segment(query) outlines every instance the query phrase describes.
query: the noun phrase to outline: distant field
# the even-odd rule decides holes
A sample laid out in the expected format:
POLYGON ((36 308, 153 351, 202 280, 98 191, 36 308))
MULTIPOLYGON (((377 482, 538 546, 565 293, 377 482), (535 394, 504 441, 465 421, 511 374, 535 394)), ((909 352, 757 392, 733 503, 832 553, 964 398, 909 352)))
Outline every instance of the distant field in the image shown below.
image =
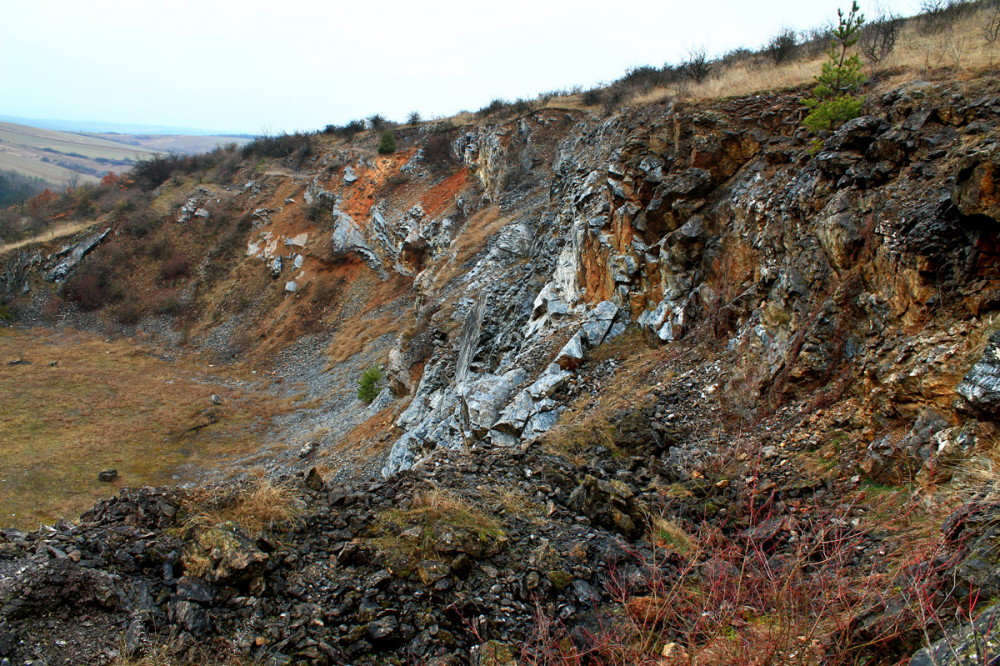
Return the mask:
POLYGON ((158 152, 168 152, 186 154, 208 152, 219 146, 234 143, 241 145, 247 143, 250 139, 239 137, 191 135, 149 135, 113 134, 86 134, 82 136, 90 136, 118 143, 119 145, 134 146, 158 152))
POLYGON ((23 174, 41 178, 56 187, 75 182, 94 182, 109 171, 118 173, 128 170, 135 162, 159 153, 173 152, 186 154, 210 151, 220 145, 231 143, 244 144, 248 139, 216 136, 98 134, 77 133, 41 129, 19 124, 0 122, 0 170, 12 170, 23 174))
POLYGON ((41 178, 53 185, 64 185, 69 182, 75 177, 81 182, 95 182, 97 178, 91 175, 82 174, 50 162, 42 162, 37 158, 16 149, 12 149, 0 143, 0 171, 12 170, 25 175, 41 178))

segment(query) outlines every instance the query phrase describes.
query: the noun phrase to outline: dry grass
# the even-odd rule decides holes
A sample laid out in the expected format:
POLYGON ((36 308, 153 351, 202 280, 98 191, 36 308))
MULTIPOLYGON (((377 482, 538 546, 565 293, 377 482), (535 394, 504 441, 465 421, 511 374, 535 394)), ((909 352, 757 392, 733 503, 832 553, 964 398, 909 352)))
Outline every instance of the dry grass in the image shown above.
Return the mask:
POLYGON ((239 654, 239 649, 220 640, 210 648, 200 647, 193 659, 183 658, 178 655, 180 647, 169 644, 160 644, 151 646, 144 650, 142 654, 128 655, 124 642, 119 646, 118 655, 109 665, 111 666, 256 666, 261 663, 255 660, 250 660, 239 654))
POLYGON ((501 522, 487 513, 473 502, 449 490, 437 488, 417 493, 408 508, 391 510, 382 513, 377 522, 377 529, 380 534, 376 539, 378 546, 386 551, 409 558, 421 559, 433 556, 436 552, 437 536, 435 528, 444 526, 461 531, 471 532, 484 541, 503 537, 504 533, 501 522))
POLYGON ((185 507, 188 515, 184 528, 197 530, 209 528, 227 522, 235 523, 249 536, 263 531, 270 532, 288 527, 300 516, 304 506, 290 485, 276 483, 265 475, 262 470, 257 470, 255 475, 235 490, 198 496, 190 500, 185 507))
POLYGON ((596 446, 603 446, 614 453, 618 451, 616 441, 622 419, 631 414, 640 412, 656 401, 653 392, 658 382, 667 381, 674 374, 663 366, 671 351, 664 348, 651 349, 646 346, 639 330, 630 330, 618 338, 590 352, 587 357, 594 363, 614 359, 619 363, 617 372, 605 382, 598 397, 584 392, 571 402, 555 427, 543 437, 543 442, 548 448, 574 459, 582 459, 580 454, 596 446))
POLYGON ((73 235, 96 224, 93 220, 89 220, 53 227, 38 235, 12 243, 0 245, 0 255, 25 247, 32 244, 49 242, 56 239, 73 235))
POLYGON ((676 521, 659 516, 653 516, 651 520, 651 530, 648 538, 653 546, 669 551, 673 551, 683 556, 689 555, 696 547, 695 541, 676 521))
POLYGON ((543 508, 540 504, 518 488, 503 486, 490 486, 482 489, 483 502, 492 505, 497 515, 506 515, 525 520, 534 520, 541 515, 543 508))
POLYGON ((185 361, 166 362, 127 341, 110 341, 82 332, 35 329, 0 331, 0 396, 0 504, 3 508, 0 524, 33 527, 40 521, 50 522, 61 516, 73 517, 99 499, 113 494, 120 485, 160 485, 198 478, 200 469, 218 467, 231 456, 255 450, 259 445, 258 427, 284 405, 276 398, 233 385, 234 370, 210 369, 185 361), (119 469, 119 481, 113 484, 98 483, 97 473, 108 466, 119 469), (222 406, 213 406, 210 397, 214 392, 225 397, 222 406), (30 364, 7 366, 7 362, 21 357, 30 364))
POLYGON ((362 272, 355 281, 350 283, 349 291, 341 300, 342 305, 329 316, 335 323, 335 331, 327 350, 330 366, 344 362, 352 356, 364 350, 367 346, 388 334, 400 332, 407 324, 405 312, 411 287, 404 278, 397 276, 391 280, 381 281, 373 274, 362 272))
MULTIPOLYGON (((986 8, 958 19, 939 33, 926 34, 920 29, 918 20, 909 20, 901 32, 893 52, 880 67, 884 71, 897 72, 891 85, 897 85, 903 80, 926 77, 936 70, 947 69, 956 74, 968 74, 993 68, 1000 59, 1000 41, 991 45, 982 38, 982 26, 986 23, 986 8)), ((740 63, 699 84, 690 86, 688 90, 657 91, 658 95, 685 93, 695 98, 713 99, 742 95, 767 90, 795 87, 812 83, 826 55, 809 60, 799 60, 777 66, 755 67, 740 63)))
POLYGON ((960 18, 936 33, 926 34, 921 30, 918 21, 909 21, 901 34, 896 48, 885 65, 890 68, 900 68, 919 74, 942 68, 947 68, 966 73, 993 68, 1000 60, 1000 41, 988 44, 981 33, 992 10, 984 6, 978 10, 960 18))
MULTIPOLYGON (((990 45, 983 37, 983 29, 993 9, 984 5, 981 9, 961 17, 937 33, 929 34, 921 28, 919 19, 909 19, 901 32, 894 51, 879 68, 893 73, 892 79, 884 82, 880 88, 931 75, 946 69, 952 75, 968 75, 993 69, 1000 61, 1000 39, 990 45)), ((814 58, 793 60, 779 65, 738 62, 722 69, 700 83, 685 81, 677 85, 658 87, 635 96, 626 103, 631 106, 641 106, 676 98, 689 98, 709 100, 745 95, 764 91, 792 88, 812 84, 826 56, 822 55, 814 58)), ((586 110, 581 94, 551 98, 542 108, 586 110)))
POLYGON ((403 324, 400 320, 397 313, 384 313, 371 317, 366 313, 347 319, 340 324, 328 348, 328 356, 330 367, 348 360, 352 356, 362 351, 371 343, 385 335, 399 332, 403 324))
POLYGON ((439 262, 434 277, 434 284, 439 285, 445 285, 463 272, 463 267, 476 255, 484 249, 488 240, 506 224, 510 221, 510 217, 502 217, 499 206, 491 206, 479 211, 467 220, 462 230, 456 237, 451 247, 451 251, 447 257, 439 262))

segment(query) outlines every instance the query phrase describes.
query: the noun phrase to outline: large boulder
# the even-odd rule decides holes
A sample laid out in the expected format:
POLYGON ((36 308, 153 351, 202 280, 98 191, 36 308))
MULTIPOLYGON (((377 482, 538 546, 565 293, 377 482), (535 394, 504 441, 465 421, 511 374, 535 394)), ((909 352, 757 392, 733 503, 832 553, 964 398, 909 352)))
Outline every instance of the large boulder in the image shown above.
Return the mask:
POLYGON ((573 510, 588 517, 596 525, 617 532, 630 539, 636 537, 639 533, 643 518, 641 510, 635 500, 633 491, 625 483, 615 480, 598 479, 591 475, 587 475, 582 482, 571 494, 568 500, 568 506, 573 510))
POLYGON ((247 581, 260 573, 269 557, 235 523, 227 522, 199 532, 185 550, 182 561, 186 571, 201 575, 207 581, 211 583, 232 584, 247 581))
POLYGON ((1000 193, 997 188, 1000 184, 1000 151, 993 155, 977 155, 966 160, 961 167, 955 179, 952 196, 959 211, 965 216, 982 215, 1000 223, 1000 193))

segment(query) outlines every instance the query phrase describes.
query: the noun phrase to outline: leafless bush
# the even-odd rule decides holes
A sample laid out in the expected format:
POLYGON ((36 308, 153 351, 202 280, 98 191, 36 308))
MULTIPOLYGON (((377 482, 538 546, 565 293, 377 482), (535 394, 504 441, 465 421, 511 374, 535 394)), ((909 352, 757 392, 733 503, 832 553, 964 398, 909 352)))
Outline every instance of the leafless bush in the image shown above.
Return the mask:
POLYGON ((427 138, 422 148, 423 152, 423 160, 428 167, 435 171, 443 171, 455 165, 456 161, 451 149, 453 133, 449 131, 436 132, 427 138))
POLYGON ((75 272, 65 283, 62 290, 62 295, 65 300, 75 303, 83 310, 95 310, 122 299, 123 292, 120 286, 115 281, 110 262, 91 259, 75 272))
POLYGON ((596 106, 602 103, 604 98, 604 90, 600 88, 592 88, 583 93, 582 101, 584 105, 589 107, 596 106))
POLYGON ((951 26, 957 19, 976 8, 978 3, 967 0, 922 0, 920 7, 920 31, 926 34, 935 34, 941 32, 951 26))
POLYGON ((874 66, 880 64, 890 55, 894 48, 903 24, 903 19, 890 8, 878 2, 875 6, 875 18, 869 22, 862 28, 858 45, 862 54, 869 63, 874 66))
POLYGON ((190 270, 190 261, 187 255, 179 252, 174 252, 161 266, 159 274, 160 281, 174 281, 181 277, 189 276, 190 270))
POLYGON ((701 46, 688 50, 688 58, 682 66, 687 75, 698 84, 708 78, 712 72, 712 64, 709 59, 705 47, 701 46))
POLYGON ((994 44, 1000 36, 1000 0, 995 0, 987 5, 987 21, 983 31, 984 38, 989 45, 994 44))
POLYGON ((478 110, 476 114, 480 119, 484 119, 492 117, 500 119, 510 117, 518 117, 530 113, 533 107, 530 101, 520 98, 512 102, 500 98, 496 98, 488 105, 478 110))
POLYGON ((828 24, 803 31, 800 37, 800 49, 807 58, 814 58, 823 55, 830 44, 832 37, 832 25, 828 24))
POLYGON ((798 41, 795 31, 784 27, 781 32, 771 38, 765 48, 765 51, 774 64, 779 65, 792 59, 796 53, 798 41))
POLYGON ((718 60, 719 66, 723 68, 730 68, 742 64, 751 67, 755 65, 757 58, 756 54, 748 48, 741 47, 732 50, 727 53, 718 60))
MULTIPOLYGON (((665 525, 654 518, 647 538, 653 550, 627 549, 641 575, 629 574, 629 567, 612 568, 604 588, 618 610, 600 617, 595 626, 570 632, 539 606, 534 633, 525 641, 521 656, 524 664, 682 664, 723 665, 904 663, 917 647, 931 643, 958 606, 968 607, 963 615, 974 617, 978 612, 975 593, 967 598, 949 593, 956 552, 937 530, 920 531, 922 520, 907 492, 880 487, 858 493, 850 502, 835 507, 816 504, 795 517, 795 536, 785 544, 776 527, 787 519, 774 497, 751 482, 730 506, 730 524, 665 525), (897 535, 880 543, 879 558, 867 559, 860 555, 871 541, 887 534, 897 535), (857 509, 868 517, 864 521, 850 518, 857 509)), ((750 472, 752 480, 762 465, 759 451, 750 472)))
POLYGON ((377 133, 381 133, 385 129, 390 128, 392 125, 390 121, 380 114, 375 113, 366 120, 368 128, 377 133))

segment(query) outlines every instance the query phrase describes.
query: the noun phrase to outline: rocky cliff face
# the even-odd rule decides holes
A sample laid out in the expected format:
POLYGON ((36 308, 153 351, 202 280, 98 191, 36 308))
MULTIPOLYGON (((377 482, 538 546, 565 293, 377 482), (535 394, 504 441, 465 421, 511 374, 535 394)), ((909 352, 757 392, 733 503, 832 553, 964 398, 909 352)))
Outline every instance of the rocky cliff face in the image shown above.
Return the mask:
MULTIPOLYGON (((392 416, 379 466, 387 480, 353 494, 317 483, 292 546, 262 541, 242 547, 271 559, 243 578, 193 578, 180 543, 161 544, 151 532, 137 543, 175 556, 140 559, 125 542, 114 558, 82 553, 68 565, 62 544, 74 531, 7 538, 7 557, 81 582, 81 604, 102 605, 131 622, 166 621, 187 649, 219 635, 258 659, 385 664, 392 658, 488 659, 470 648, 491 637, 516 644, 531 632, 531 598, 572 626, 594 624, 582 607, 612 603, 607 586, 614 558, 638 566, 651 557, 644 522, 672 511, 695 522, 727 521, 724 508, 763 493, 783 505, 843 493, 860 483, 944 483, 993 441, 999 394, 995 314, 1000 306, 997 181, 1000 170, 1000 102, 994 77, 959 83, 914 82, 870 96, 865 114, 816 144, 799 126, 801 108, 794 90, 707 103, 668 102, 597 119, 573 110, 541 110, 509 123, 447 130, 448 156, 430 129, 406 131, 397 155, 377 158, 358 148, 324 149, 303 172, 254 174, 242 188, 212 188, 185 199, 172 228, 189 230, 212 197, 243 212, 236 256, 216 270, 209 255, 185 295, 191 305, 214 302, 247 279, 260 287, 248 310, 197 318, 192 339, 207 342, 235 321, 252 328, 267 350, 286 344, 315 307, 325 308, 337 382, 328 391, 351 394, 358 370, 371 360, 383 364, 392 385, 373 409, 392 416), (492 472, 511 482, 557 524, 541 541, 556 558, 542 565, 525 519, 513 518, 481 548, 463 544, 394 570, 377 540, 388 508, 415 502, 412 484, 433 486, 441 464, 450 488, 469 498, 492 472), (115 604, 102 598, 107 576, 135 576, 134 563, 150 591, 138 601, 119 590, 115 604), (586 424, 587 461, 564 449, 577 424, 586 424), (362 341, 354 354, 336 354, 353 333, 362 341), (481 613, 491 618, 473 632, 461 622, 481 613), (691 498, 683 512, 670 502, 679 488, 691 498), (369 576, 353 594, 354 577, 369 576)), ((104 247, 105 232, 49 255, 35 251, 8 258, 0 283, 5 299, 21 303, 45 297, 40 276, 59 281, 104 247)), ((9 577, 3 612, 14 632, 31 632, 48 591, 17 602, 27 569, 9 577)), ((330 437, 341 437, 373 414, 357 402, 329 400, 325 415, 345 424, 330 437)), ((800 534, 793 522, 777 522, 766 539, 790 548, 800 534)), ((79 529, 86 549, 110 519, 103 512, 79 529)), ((752 511, 728 526, 741 535, 760 526, 752 511)), ((920 644, 894 637, 895 658, 920 644)), ((863 553, 882 552, 880 537, 858 546, 863 553)), ((130 499, 123 512, 146 511, 130 499)), ((956 546, 958 561, 974 555, 956 546)))
POLYGON ((532 156, 533 122, 523 121, 509 133, 472 133, 458 143, 485 192, 495 198, 496 183, 529 162, 538 163, 535 177, 548 176, 548 197, 521 197, 516 224, 506 226, 489 255, 475 264, 464 278, 468 312, 458 343, 433 357, 400 424, 406 431, 390 453, 386 474, 402 468, 433 446, 460 447, 479 440, 508 444, 527 427, 531 438, 553 423, 560 408, 545 401, 566 381, 585 351, 624 331, 628 322, 640 326, 656 344, 705 334, 728 341, 737 358, 724 384, 754 405, 800 395, 836 380, 852 384, 864 398, 865 408, 898 426, 932 412, 953 426, 970 407, 954 389, 971 363, 970 342, 990 333, 983 318, 995 288, 993 175, 996 168, 995 97, 962 98, 956 87, 916 83, 884 94, 866 115, 844 126, 812 154, 797 123, 795 95, 773 94, 700 107, 676 104, 643 109, 596 124, 574 124, 549 157, 532 156), (511 276, 508 266, 526 258, 524 274, 511 276), (534 240, 514 249, 510 235, 534 240), (457 359, 454 373, 437 369, 457 359))

